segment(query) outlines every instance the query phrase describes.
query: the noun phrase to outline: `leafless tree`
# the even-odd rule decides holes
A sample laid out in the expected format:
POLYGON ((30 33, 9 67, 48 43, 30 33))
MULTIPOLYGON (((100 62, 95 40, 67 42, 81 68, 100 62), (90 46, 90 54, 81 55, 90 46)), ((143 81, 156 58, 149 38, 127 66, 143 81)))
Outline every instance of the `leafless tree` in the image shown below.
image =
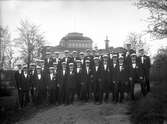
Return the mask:
POLYGON ((139 7, 137 8, 145 8, 149 10, 150 12, 150 17, 148 19, 149 23, 148 28, 148 32, 151 33, 154 38, 162 39, 163 38, 167 38, 167 0, 138 0, 137 4, 135 4, 139 7))
POLYGON ((5 28, 4 29, 1 25, 0 28, 0 67, 3 68, 5 67, 3 66, 7 63, 5 63, 7 60, 6 61, 7 57, 5 57, 10 55, 8 55, 8 51, 10 50, 11 45, 10 34, 7 27, 5 28))
POLYGON ((126 41, 124 42, 126 43, 130 43, 132 47, 132 49, 136 50, 137 52, 140 48, 144 48, 147 54, 149 50, 149 48, 148 44, 144 41, 142 37, 143 37, 143 35, 138 33, 130 33, 127 37, 126 41))
POLYGON ((15 39, 16 45, 17 46, 20 48, 23 58, 24 56, 25 61, 28 65, 29 68, 29 64, 33 61, 34 58, 39 58, 40 52, 41 54, 41 49, 44 44, 45 40, 44 39, 43 33, 40 32, 39 27, 39 26, 34 25, 27 21, 21 21, 20 25, 21 26, 16 29, 18 29, 19 37, 15 39))

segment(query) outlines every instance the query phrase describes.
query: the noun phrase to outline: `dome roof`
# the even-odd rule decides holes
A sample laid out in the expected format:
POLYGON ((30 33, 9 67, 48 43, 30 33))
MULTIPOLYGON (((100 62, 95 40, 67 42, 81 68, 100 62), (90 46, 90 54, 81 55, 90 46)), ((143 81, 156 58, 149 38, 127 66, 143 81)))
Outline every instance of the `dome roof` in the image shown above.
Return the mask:
POLYGON ((88 37, 83 36, 83 34, 82 33, 72 32, 73 33, 68 33, 66 36, 61 39, 61 41, 63 40, 67 41, 66 40, 68 41, 69 40, 88 40, 93 41, 88 37))

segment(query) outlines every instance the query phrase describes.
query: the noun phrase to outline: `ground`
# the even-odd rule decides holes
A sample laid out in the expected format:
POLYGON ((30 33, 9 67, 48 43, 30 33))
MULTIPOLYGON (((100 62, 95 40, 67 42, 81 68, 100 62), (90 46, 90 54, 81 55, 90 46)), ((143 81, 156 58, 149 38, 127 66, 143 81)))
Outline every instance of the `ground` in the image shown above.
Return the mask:
MULTIPOLYGON (((76 102, 72 105, 64 106, 65 105, 57 106, 51 106, 44 108, 39 109, 35 114, 33 113, 31 117, 22 119, 16 124, 130 124, 130 114, 128 111, 129 104, 132 102, 126 100, 122 103, 118 103, 116 104, 112 102, 108 103, 104 103, 100 105, 96 105, 92 102, 86 103, 76 102)), ((140 89, 140 85, 136 86, 135 91, 141 90, 140 89)))
POLYGON ((17 124, 130 124, 129 117, 127 109, 128 105, 128 103, 116 104, 111 103, 99 105, 95 105, 94 103, 83 104, 79 103, 75 103, 74 105, 64 106, 64 105, 56 107, 57 106, 52 107, 49 109, 44 111, 42 110, 40 111, 35 115, 31 118, 27 120, 22 120, 17 124))

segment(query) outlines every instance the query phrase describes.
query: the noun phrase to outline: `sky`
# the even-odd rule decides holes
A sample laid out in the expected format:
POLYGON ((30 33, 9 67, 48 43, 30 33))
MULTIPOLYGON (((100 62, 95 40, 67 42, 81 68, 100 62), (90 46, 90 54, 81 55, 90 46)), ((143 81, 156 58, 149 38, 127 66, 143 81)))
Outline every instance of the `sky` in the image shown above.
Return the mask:
MULTIPOLYGON (((68 34, 70 32, 79 32, 86 36, 90 37, 94 42, 93 46, 98 46, 98 48, 105 48, 104 41, 107 35, 110 41, 110 46, 118 47, 119 46, 123 46, 123 42, 127 39, 128 34, 132 32, 140 33, 144 32, 147 28, 148 23, 146 20, 150 13, 146 10, 142 9, 139 10, 135 5, 135 0, 61 0, 63 1, 57 0, 37 0, 33 1, 23 0, 24 1, 18 0, 8 0, 6 1, 0 1, 0 24, 5 27, 8 26, 12 39, 16 38, 18 35, 17 29, 20 25, 21 20, 27 20, 32 23, 40 26, 40 30, 44 33, 46 41, 46 45, 50 45, 54 46, 59 44, 61 38, 68 34)), ((150 51, 151 55, 155 54, 157 49, 163 46, 167 46, 167 42, 164 40, 159 41, 150 39, 151 38, 147 36, 145 39, 150 47, 150 51)))

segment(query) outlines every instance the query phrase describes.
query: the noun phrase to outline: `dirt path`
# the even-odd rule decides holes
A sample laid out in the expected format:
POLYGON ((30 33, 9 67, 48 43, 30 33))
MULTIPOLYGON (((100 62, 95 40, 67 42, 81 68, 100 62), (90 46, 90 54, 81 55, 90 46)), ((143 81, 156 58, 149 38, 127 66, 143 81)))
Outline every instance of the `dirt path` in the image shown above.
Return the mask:
MULTIPOLYGON (((50 108, 46 110, 42 110, 37 113, 31 118, 27 120, 23 120, 17 123, 18 124, 130 124, 130 116, 128 111, 129 103, 125 101, 122 103, 116 103, 118 104, 110 103, 106 104, 104 103, 100 105, 95 105, 94 103, 82 104, 78 102, 74 103, 74 105, 65 106, 63 105, 55 107, 57 106, 55 106, 50 108)), ((137 85, 135 87, 135 92, 139 91, 141 86, 137 85)))
POLYGON ((31 119, 18 122, 17 124, 130 124, 129 120, 129 116, 127 115, 128 111, 127 112, 128 103, 118 104, 109 103, 111 104, 94 105, 93 103, 86 104, 76 103, 74 105, 64 106, 63 105, 61 106, 56 107, 56 106, 49 109, 48 110, 39 112, 31 118, 31 119))

